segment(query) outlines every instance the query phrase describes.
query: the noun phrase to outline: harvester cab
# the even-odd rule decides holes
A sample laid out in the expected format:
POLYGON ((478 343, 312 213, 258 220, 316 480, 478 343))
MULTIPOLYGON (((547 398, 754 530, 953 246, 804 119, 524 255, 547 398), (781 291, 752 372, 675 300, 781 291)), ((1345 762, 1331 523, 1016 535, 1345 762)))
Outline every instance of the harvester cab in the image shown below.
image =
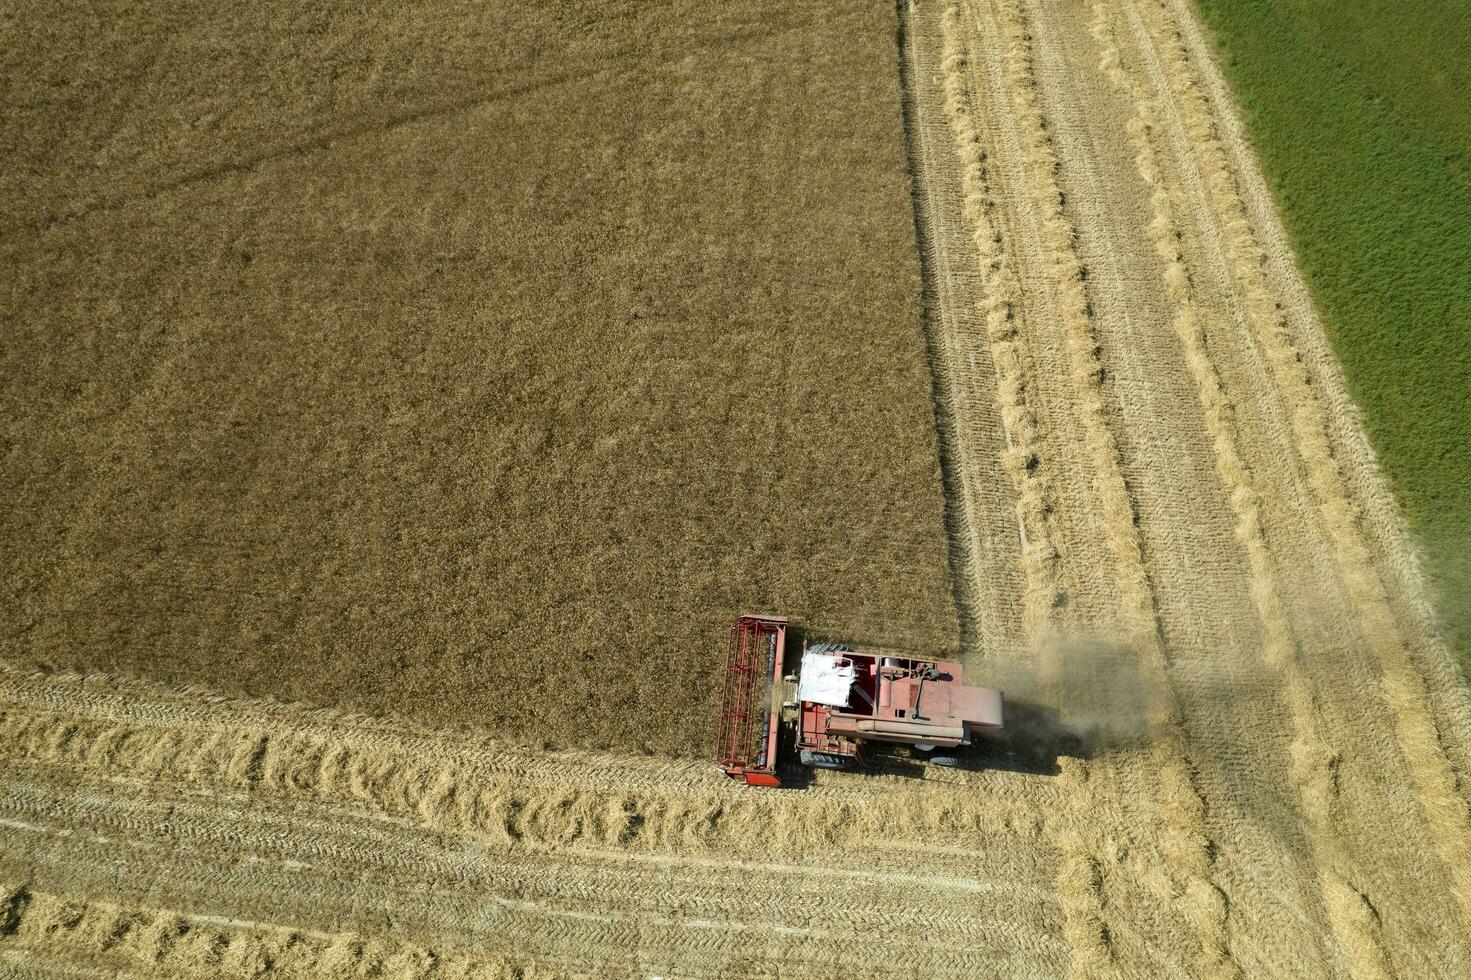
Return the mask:
POLYGON ((779 764, 784 743, 796 752, 799 762, 811 768, 842 769, 858 765, 865 741, 908 745, 920 751, 932 764, 954 766, 958 761, 952 750, 969 744, 973 735, 999 732, 1003 726, 1004 699, 1000 690, 965 686, 959 663, 918 658, 896 653, 855 649, 838 643, 803 643, 796 673, 787 673, 787 618, 746 613, 730 628, 723 688, 717 763, 724 773, 752 785, 780 786, 779 764))

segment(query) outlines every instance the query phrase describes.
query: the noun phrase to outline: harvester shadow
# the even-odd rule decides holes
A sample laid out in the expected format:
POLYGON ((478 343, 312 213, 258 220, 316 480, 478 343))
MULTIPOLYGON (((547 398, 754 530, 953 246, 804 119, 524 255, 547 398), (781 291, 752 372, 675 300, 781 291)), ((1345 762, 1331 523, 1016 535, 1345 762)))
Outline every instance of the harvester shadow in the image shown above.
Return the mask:
MULTIPOLYGON (((959 762, 954 768, 970 772, 997 771, 1039 776, 1053 776, 1060 771, 1059 759, 1066 757, 1087 759, 1093 754, 1095 743, 1091 733, 1078 730, 1064 722, 1054 708, 1009 698, 1006 703, 1005 728, 997 735, 977 737, 972 745, 947 752, 959 762)), ((928 764, 923 753, 914 753, 909 763, 920 775, 928 764)))
POLYGON ((1005 729, 997 736, 978 740, 961 759, 964 767, 980 770, 988 769, 1035 775, 1056 775, 1060 770, 1059 760, 1065 757, 1086 760, 1092 756, 1096 748, 1093 732, 1076 728, 1063 720, 1056 709, 1026 701, 1008 698, 1005 709, 1005 729))

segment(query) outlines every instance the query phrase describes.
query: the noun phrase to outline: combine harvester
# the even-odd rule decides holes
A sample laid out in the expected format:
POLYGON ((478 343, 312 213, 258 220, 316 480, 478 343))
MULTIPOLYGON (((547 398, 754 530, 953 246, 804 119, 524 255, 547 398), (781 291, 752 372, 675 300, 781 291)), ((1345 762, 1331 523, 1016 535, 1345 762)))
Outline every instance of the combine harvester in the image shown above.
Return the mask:
POLYGON ((778 768, 783 740, 790 739, 803 766, 826 769, 852 768, 862 761, 862 743, 870 741, 910 745, 935 765, 956 766, 959 760, 948 751, 969 743, 973 734, 999 732, 1003 726, 1003 696, 1000 690, 964 686, 960 664, 856 650, 835 643, 804 644, 798 675, 785 674, 787 618, 745 613, 730 627, 717 758, 718 765, 727 775, 757 786, 781 786, 778 768))

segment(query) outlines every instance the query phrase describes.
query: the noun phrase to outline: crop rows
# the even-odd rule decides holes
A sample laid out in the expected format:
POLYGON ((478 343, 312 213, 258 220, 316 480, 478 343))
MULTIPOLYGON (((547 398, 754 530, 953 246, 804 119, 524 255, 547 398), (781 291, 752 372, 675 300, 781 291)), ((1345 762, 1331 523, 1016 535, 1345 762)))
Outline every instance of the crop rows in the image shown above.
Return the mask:
POLYGON ((1277 303, 1267 290, 1256 246, 1242 202, 1182 44, 1157 2, 1146 0, 1139 7, 1167 73, 1201 163, 1217 214, 1223 215, 1222 227, 1237 280, 1245 295, 1243 305, 1254 334, 1268 354, 1282 399, 1287 403, 1300 457, 1332 541, 1341 579, 1347 587, 1364 632, 1383 670, 1383 693, 1423 809, 1442 859, 1456 881, 1455 892, 1469 928, 1471 924, 1471 816, 1460 793, 1430 712, 1427 685, 1409 655, 1406 638, 1395 621, 1381 580, 1358 531, 1359 510, 1344 488, 1337 461, 1327 439, 1324 408, 1307 375, 1277 303))
POLYGON ((1259 502, 1249 474, 1236 449, 1231 412, 1208 354, 1201 317, 1177 243, 1178 233, 1174 212, 1179 191, 1166 185, 1156 159, 1157 109, 1123 70, 1113 33, 1116 28, 1106 4, 1094 3, 1094 30, 1103 52, 1103 66, 1113 82, 1131 96, 1138 111, 1129 128, 1141 177, 1153 190, 1150 201, 1156 217, 1148 229, 1163 262, 1166 288, 1177 305, 1174 327, 1183 341, 1211 430, 1219 474, 1229 491, 1238 520, 1237 535, 1246 553, 1254 583, 1253 594, 1264 628, 1263 657, 1280 673, 1297 734, 1291 749, 1292 772, 1300 791, 1318 859, 1325 862, 1321 888, 1341 945, 1351 954, 1357 975, 1387 976, 1387 964, 1372 909, 1344 879, 1344 859, 1338 854, 1333 815, 1336 791, 1332 774, 1337 754, 1322 740, 1320 712, 1312 689, 1298 668, 1296 648, 1278 590, 1275 574, 1259 516, 1259 502))
POLYGON ((508 974, 795 975, 1055 976, 1466 975, 1471 964, 1471 826, 1464 793, 1471 721, 1398 555, 1412 555, 1390 525, 1305 307, 1229 102, 1222 100, 1187 9, 1172 0, 1090 0, 1083 21, 1065 0, 948 0, 900 7, 901 105, 926 284, 924 312, 967 678, 1010 688, 1021 760, 994 745, 974 770, 925 769, 891 757, 864 774, 818 774, 799 788, 769 792, 739 787, 699 760, 554 749, 477 732, 222 695, 110 676, 0 668, 0 963, 23 974, 50 960, 102 971, 471 976, 508 974))

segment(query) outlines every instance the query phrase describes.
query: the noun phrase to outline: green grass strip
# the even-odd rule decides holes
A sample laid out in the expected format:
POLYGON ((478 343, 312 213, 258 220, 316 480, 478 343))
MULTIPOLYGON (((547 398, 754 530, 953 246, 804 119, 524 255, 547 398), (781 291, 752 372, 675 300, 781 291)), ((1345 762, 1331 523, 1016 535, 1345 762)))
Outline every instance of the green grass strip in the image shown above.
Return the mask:
POLYGON ((1197 0, 1206 22, 1214 30, 1228 76, 1241 101, 1264 168, 1281 204, 1304 271, 1376 448, 1431 564, 1441 595, 1440 608, 1465 665, 1471 648, 1471 171, 1463 149, 1471 144, 1471 117, 1455 79, 1471 46, 1471 7, 1420 0, 1197 0))

